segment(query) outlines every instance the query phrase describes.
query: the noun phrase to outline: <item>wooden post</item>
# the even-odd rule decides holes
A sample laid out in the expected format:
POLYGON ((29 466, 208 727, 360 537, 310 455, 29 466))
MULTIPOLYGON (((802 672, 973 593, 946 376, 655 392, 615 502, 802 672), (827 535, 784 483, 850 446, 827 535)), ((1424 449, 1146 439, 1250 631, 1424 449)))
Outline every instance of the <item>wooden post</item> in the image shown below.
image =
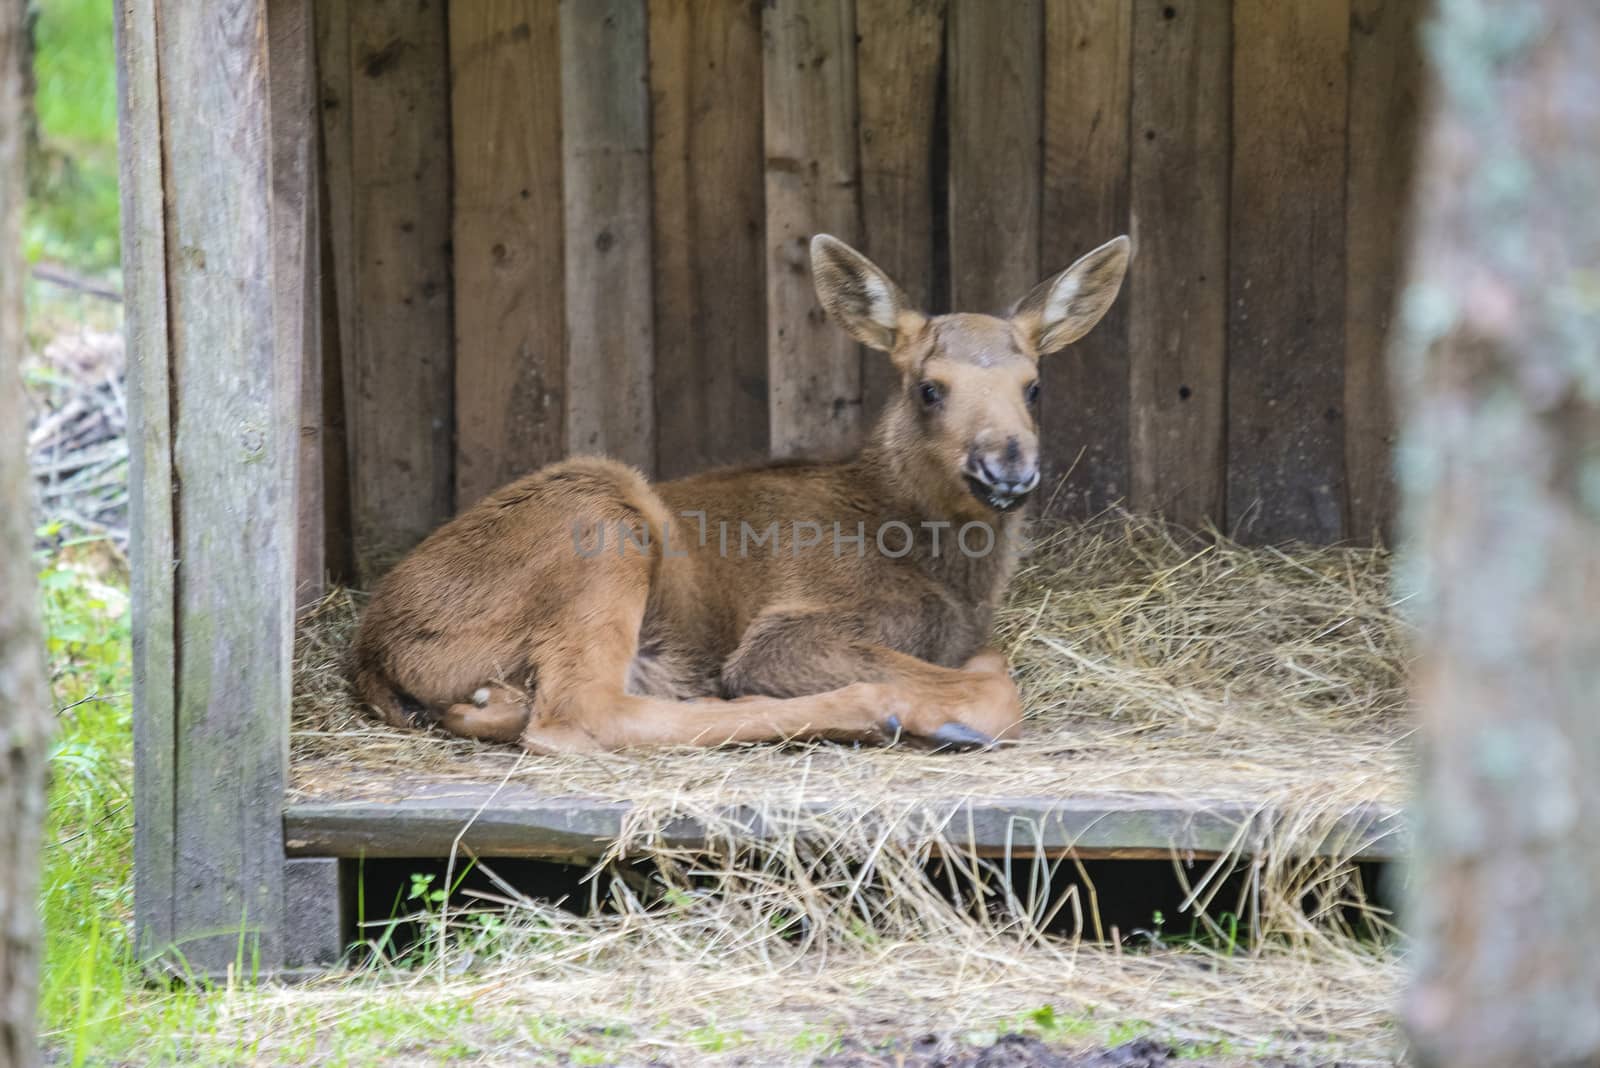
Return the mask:
POLYGON ((140 950, 170 968, 202 975, 282 966, 285 868, 281 813, 286 771, 296 549, 295 478, 306 309, 290 295, 303 290, 310 257, 308 241, 275 241, 274 213, 289 210, 273 180, 269 28, 305 13, 304 0, 229 0, 200 5, 181 0, 127 0, 118 7, 120 98, 132 446, 135 677, 136 917, 140 950))
POLYGON ((315 23, 311 0, 273 0, 269 7, 272 219, 274 315, 278 350, 304 352, 299 368, 299 407, 297 469, 296 605, 303 608, 322 599, 327 575, 327 510, 324 474, 324 387, 321 341, 322 326, 320 232, 315 61, 315 23))
POLYGON ((1419 1063, 1453 1068, 1600 1063, 1600 689, 1600 284, 1600 215, 1595 208, 1600 162, 1600 6, 1589 0, 1444 2, 1426 35, 1435 81, 1414 202, 1416 234, 1393 364, 1408 416, 1400 466, 1421 658, 1415 674, 1422 761, 1415 875, 1408 926, 1416 941, 1407 1018, 1419 1063))
POLYGON ((0 712, 0 860, 0 1065, 28 1068, 39 1063, 35 1017, 41 936, 36 905, 48 746, 53 720, 47 708, 32 560, 31 486, 24 442, 26 422, 19 367, 22 349, 21 219, 24 196, 22 94, 23 4, 0 4, 0 590, 0 712))

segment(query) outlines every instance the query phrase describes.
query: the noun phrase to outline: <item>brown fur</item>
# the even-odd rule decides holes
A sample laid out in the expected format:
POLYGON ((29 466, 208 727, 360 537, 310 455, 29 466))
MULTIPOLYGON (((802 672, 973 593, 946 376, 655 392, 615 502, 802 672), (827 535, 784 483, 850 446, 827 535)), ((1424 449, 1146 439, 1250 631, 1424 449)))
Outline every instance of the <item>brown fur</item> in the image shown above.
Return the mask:
POLYGON ((1003 657, 983 646, 1018 554, 1022 500, 1037 481, 1037 420, 1028 396, 1039 358, 1087 332, 1115 296, 1129 255, 1125 237, 1102 246, 1025 297, 1011 318, 959 314, 928 318, 908 307, 895 285, 864 257, 829 237, 813 243, 814 271, 822 304, 859 340, 888 352, 903 382, 860 455, 846 460, 715 471, 655 486, 629 466, 590 456, 561 461, 505 486, 431 535, 381 581, 363 620, 356 648, 356 680, 361 696, 394 725, 436 724, 456 734, 553 751, 823 737, 866 741, 904 734, 938 743, 973 744, 1017 735, 1022 710, 1003 657), (992 534, 993 550, 984 555, 961 553, 957 533, 968 523, 974 551, 992 534), (885 549, 898 555, 906 539, 895 521, 915 534, 904 557, 880 553, 874 534, 883 527, 885 549), (864 546, 832 538, 836 523, 843 536, 865 531, 864 546), (936 554, 926 523, 945 523, 936 554), (821 544, 805 548, 813 528, 821 530, 821 544), (775 524, 774 541, 751 542, 775 524), (619 552, 617 534, 637 532, 619 552))

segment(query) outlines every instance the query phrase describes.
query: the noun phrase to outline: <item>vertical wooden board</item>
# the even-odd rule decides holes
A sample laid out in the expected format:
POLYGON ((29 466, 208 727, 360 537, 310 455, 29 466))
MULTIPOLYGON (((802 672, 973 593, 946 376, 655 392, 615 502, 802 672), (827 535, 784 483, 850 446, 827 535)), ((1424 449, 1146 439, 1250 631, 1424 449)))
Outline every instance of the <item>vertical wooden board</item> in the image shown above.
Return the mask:
POLYGON ((396 557, 417 543, 452 512, 453 380, 450 251, 450 158, 447 25, 444 0, 367 0, 349 7, 352 247, 350 316, 355 324, 353 346, 345 352, 354 549, 359 580, 369 586, 396 557))
POLYGON ((464 509, 502 484, 564 454, 563 398, 565 391, 560 39, 558 0, 479 0, 449 5, 454 204, 456 504, 464 509))
POLYGON ((158 69, 161 100, 186 102, 163 110, 173 454, 177 572, 177 726, 174 939, 191 969, 204 974, 222 973, 240 955, 269 969, 281 962, 283 848, 280 810, 286 778, 295 542, 294 478, 299 387, 292 354, 278 351, 274 331, 273 264, 269 207, 269 119, 264 0, 231 0, 198 5, 182 0, 158 0, 158 69))
POLYGON ((270 0, 268 8, 268 65, 271 123, 271 219, 275 339, 278 352, 294 356, 299 385, 298 444, 295 476, 297 508, 295 597, 297 608, 316 603, 323 595, 326 576, 326 512, 323 453, 323 382, 320 340, 320 258, 318 245, 317 112, 314 56, 315 22, 312 0, 270 0))
POLYGON ((1234 6, 1233 137, 1230 220, 1227 522, 1239 534, 1253 541, 1333 541, 1344 534, 1344 453, 1345 127, 1349 0, 1237 0, 1234 6))
MULTIPOLYGON (((944 56, 946 0, 856 0, 862 250, 896 280, 912 303, 928 311, 934 290, 935 164, 937 101, 944 56)), ((898 375, 883 354, 863 349, 862 387, 863 419, 869 425, 892 392, 899 387, 898 375)))
POLYGON ((1040 0, 951 0, 949 7, 949 231, 952 310, 967 312, 1002 313, 1040 281, 1039 258, 1044 21, 1040 0))
POLYGON ((762 146, 762 59, 759 5, 746 0, 659 0, 649 6, 655 305, 655 393, 658 475, 672 478, 715 465, 752 461, 766 456, 768 441, 762 146))
POLYGON ((653 472, 656 447, 654 417, 647 25, 644 0, 564 0, 560 20, 562 154, 564 169, 567 352, 566 357, 566 443, 571 452, 605 454, 653 472))
POLYGON ((130 449, 129 476, 130 491, 134 769, 134 885, 137 952, 144 958, 165 949, 173 940, 176 721, 174 576, 177 554, 174 546, 165 233, 163 207, 162 105, 157 72, 155 0, 126 0, 116 8, 122 244, 130 449))
POLYGON ((1358 540, 1381 539, 1392 530, 1396 507, 1392 458, 1396 430, 1385 360, 1388 333, 1398 291, 1423 72, 1418 30, 1423 0, 1352 0, 1349 68, 1348 169, 1346 178, 1345 433, 1348 508, 1347 533, 1358 540))
POLYGON ((1127 284, 1130 387, 1132 505, 1190 527, 1224 522, 1226 373, 1231 15, 1227 5, 1200 0, 1137 0, 1133 12, 1130 214, 1135 250, 1127 284))
POLYGON ((321 447, 323 500, 323 563, 328 583, 347 584, 353 580, 345 394, 343 376, 343 345, 333 228, 329 223, 332 201, 328 183, 319 176, 315 291, 318 319, 316 334, 320 352, 321 447))
POLYGON ((323 479, 325 514, 324 563, 332 582, 355 581, 351 545, 350 485, 345 384, 345 354, 354 351, 353 246, 352 230, 349 27, 349 0, 314 0, 319 130, 317 187, 319 195, 318 224, 320 271, 318 280, 322 382, 323 479))
MULTIPOLYGON (((1039 262, 1042 274, 1060 270, 1085 253, 1128 230, 1128 194, 1131 7, 1126 0, 1047 0, 1045 8, 1042 205, 1039 262)), ((1123 294, 1088 335, 1068 349, 1045 359, 1041 368, 1042 469, 1049 507, 1056 513, 1091 515, 1128 496, 1130 485, 1130 428, 1127 296, 1123 294)))
POLYGON ((839 453, 859 445, 861 429, 861 358, 858 346, 818 307, 810 274, 809 241, 821 231, 853 244, 860 242, 858 191, 855 16, 853 0, 771 0, 763 7, 767 306, 771 449, 777 457, 839 453))

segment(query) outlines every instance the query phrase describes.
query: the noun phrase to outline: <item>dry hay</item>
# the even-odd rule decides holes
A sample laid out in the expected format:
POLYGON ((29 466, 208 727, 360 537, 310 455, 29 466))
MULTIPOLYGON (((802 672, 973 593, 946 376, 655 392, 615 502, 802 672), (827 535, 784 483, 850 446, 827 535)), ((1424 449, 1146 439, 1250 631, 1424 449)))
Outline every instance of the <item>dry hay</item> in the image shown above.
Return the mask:
MULTIPOLYGON (((998 624, 998 644, 1012 657, 1030 714, 1026 739, 999 751, 953 755, 821 745, 540 757, 431 734, 396 731, 364 717, 347 690, 345 660, 361 597, 337 590, 303 621, 297 661, 291 799, 395 798, 425 779, 513 783, 550 795, 632 802, 625 838, 595 868, 594 891, 609 909, 578 919, 504 891, 516 911, 536 917, 537 938, 489 968, 485 996, 534 1002, 559 988, 561 1002, 610 1006, 625 1016, 746 1017, 757 1031, 787 1016, 855 1025, 965 1029, 1044 1001, 1150 1020, 1167 1036, 1206 1035, 1289 1053, 1308 1044, 1346 1059, 1390 1058, 1397 1043, 1387 1015, 1396 966, 1386 953, 1362 947, 1345 925, 1352 913, 1371 917, 1357 869, 1343 858, 1305 858, 1292 845, 1355 805, 1401 801, 1409 764, 1404 683, 1406 633, 1393 604, 1385 553, 1356 548, 1247 549, 1216 535, 1199 538, 1123 514, 1085 524, 1040 526, 998 624), (1227 943, 1214 918, 1226 909, 1251 920, 1244 962, 1192 948, 1120 954, 1089 948, 1077 934, 1103 941, 1091 886, 1057 895, 1039 866, 963 857, 943 829, 951 807, 964 799, 1124 796, 1130 793, 1274 807, 1285 815, 1272 842, 1213 863, 1174 863, 1211 945, 1227 943), (666 847, 660 831, 676 816, 694 817, 710 830, 710 847, 689 853, 666 847), (1241 863, 1249 873, 1237 899, 1217 900, 1222 875, 1241 863), (769 833, 753 841, 731 808, 757 813, 769 833), (648 880, 615 860, 624 855, 657 862, 648 880)), ((440 921, 439 968, 461 959, 459 916, 440 921)))
POLYGON ((303 620, 296 666, 293 787, 301 796, 383 796, 419 777, 496 782, 505 774, 552 795, 677 804, 705 795, 725 804, 758 804, 805 796, 854 799, 1094 795, 1137 791, 1216 800, 1342 803, 1401 801, 1407 765, 1403 627, 1393 609, 1387 555, 1367 548, 1247 549, 1218 537, 1202 543, 1153 522, 1124 517, 1044 528, 1018 573, 998 622, 997 643, 1012 658, 1029 713, 1025 740, 995 752, 949 756, 902 749, 858 750, 828 745, 649 752, 521 759, 512 749, 385 727, 364 715, 347 686, 346 657, 362 597, 337 590, 303 620))

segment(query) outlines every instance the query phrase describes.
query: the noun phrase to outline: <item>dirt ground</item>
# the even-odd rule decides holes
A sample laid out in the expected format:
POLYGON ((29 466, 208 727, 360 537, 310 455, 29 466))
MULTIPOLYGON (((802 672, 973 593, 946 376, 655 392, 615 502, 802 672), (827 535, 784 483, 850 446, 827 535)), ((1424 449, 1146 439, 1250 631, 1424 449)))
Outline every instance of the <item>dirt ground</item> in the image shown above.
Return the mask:
MULTIPOLYGON (((1196 1059, 1159 1042, 1143 1038, 1110 1048, 1084 1049, 1051 1044, 1036 1038, 1014 1033, 1002 1036, 986 1047, 962 1045, 931 1034, 875 1047, 846 1043, 846 1048, 835 1054, 815 1061, 816 1068, 1158 1068, 1181 1065, 1185 1068, 1230 1068, 1251 1064, 1257 1068, 1313 1068, 1274 1058, 1244 1061, 1234 1058, 1218 1060, 1196 1059)), ((1315 1065, 1315 1068, 1340 1068, 1337 1064, 1315 1065)))

